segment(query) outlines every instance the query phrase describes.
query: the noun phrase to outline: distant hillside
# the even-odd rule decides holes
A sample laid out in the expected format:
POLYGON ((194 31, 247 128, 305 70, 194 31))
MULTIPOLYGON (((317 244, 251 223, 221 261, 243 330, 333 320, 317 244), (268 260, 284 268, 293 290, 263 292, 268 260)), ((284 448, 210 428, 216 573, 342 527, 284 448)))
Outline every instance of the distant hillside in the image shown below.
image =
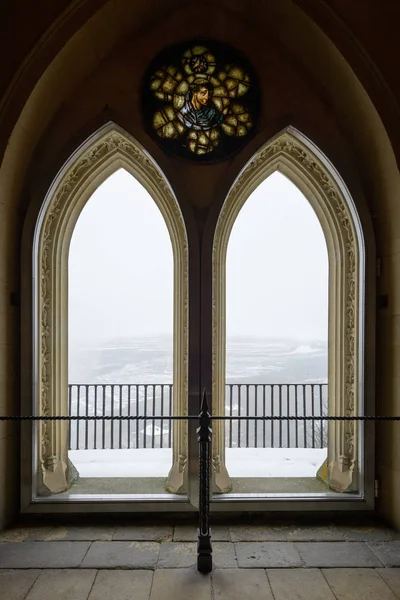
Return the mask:
MULTIPOLYGON (((104 342, 72 344, 70 348, 69 375, 69 383, 171 383, 173 374, 172 347, 172 338, 167 336, 109 340, 104 342)), ((327 381, 327 343, 319 341, 309 341, 266 339, 251 336, 230 338, 227 343, 226 379, 228 383, 284 383, 323 382, 327 381)))

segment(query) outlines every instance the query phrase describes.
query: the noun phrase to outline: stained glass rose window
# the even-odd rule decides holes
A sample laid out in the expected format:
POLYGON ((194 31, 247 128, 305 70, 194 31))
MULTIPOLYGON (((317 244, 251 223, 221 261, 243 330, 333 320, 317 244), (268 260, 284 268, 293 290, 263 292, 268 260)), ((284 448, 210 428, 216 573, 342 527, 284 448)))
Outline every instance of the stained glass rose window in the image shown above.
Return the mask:
POLYGON ((155 59, 146 71, 143 87, 143 108, 147 129, 155 140, 168 152, 199 161, 204 160, 210 161, 224 158, 242 147, 254 132, 259 112, 259 90, 253 70, 246 59, 237 51, 230 47, 208 40, 201 40, 179 45, 165 51, 155 59))

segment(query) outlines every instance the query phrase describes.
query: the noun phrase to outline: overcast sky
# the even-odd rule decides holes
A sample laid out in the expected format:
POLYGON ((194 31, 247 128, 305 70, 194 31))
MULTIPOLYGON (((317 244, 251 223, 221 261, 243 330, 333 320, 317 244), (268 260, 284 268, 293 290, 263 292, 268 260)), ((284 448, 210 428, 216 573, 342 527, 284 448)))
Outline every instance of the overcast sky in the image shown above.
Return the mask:
POLYGON ((121 337, 172 332, 173 269, 172 248, 167 228, 161 213, 149 194, 130 174, 121 169, 108 178, 95 192, 85 206, 77 222, 71 241, 69 257, 69 332, 71 340, 121 337))
MULTIPOLYGON (((172 332, 173 265, 171 245, 167 229, 157 206, 140 184, 124 170, 120 170, 107 179, 92 196, 81 213, 72 236, 69 259, 69 329, 70 341, 81 339, 90 340, 172 332)), ((234 225, 228 247, 227 268, 227 335, 250 334, 272 337, 295 337, 302 340, 327 338, 327 309, 328 267, 326 245, 320 225, 311 207, 296 187, 281 174, 275 173, 259 186, 243 207, 234 225)))
POLYGON ((234 224, 228 245, 227 264, 227 334, 252 334, 275 337, 290 337, 306 340, 326 340, 328 317, 328 259, 325 239, 322 229, 313 209, 302 193, 283 175, 276 172, 261 184, 252 194, 242 208, 234 224))

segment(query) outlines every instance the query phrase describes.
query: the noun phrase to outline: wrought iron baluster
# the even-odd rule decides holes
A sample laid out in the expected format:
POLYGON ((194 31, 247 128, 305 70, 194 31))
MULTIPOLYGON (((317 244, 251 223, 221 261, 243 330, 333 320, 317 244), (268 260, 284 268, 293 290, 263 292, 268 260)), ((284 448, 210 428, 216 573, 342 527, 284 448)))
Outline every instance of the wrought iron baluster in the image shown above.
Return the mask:
MULTIPOLYGON (((240 417, 242 415, 241 406, 241 386, 242 385, 238 384, 238 413, 240 417)), ((238 446, 240 449, 241 445, 241 420, 239 420, 238 423, 238 446)))
MULTIPOLYGON (((85 385, 85 415, 87 416, 89 415, 88 411, 89 407, 89 385, 85 385)), ((85 448, 87 451, 88 447, 88 427, 89 423, 87 419, 85 422, 85 448)))
MULTIPOLYGON (((139 386, 137 383, 135 387, 136 389, 136 416, 140 414, 139 409, 139 386)), ((136 447, 137 449, 140 448, 139 437, 139 421, 136 421, 136 447)))
MULTIPOLYGON (((106 386, 102 384, 102 396, 103 394, 102 403, 102 412, 103 412, 102 416, 104 417, 106 414, 106 386)), ((102 423, 102 449, 105 449, 105 420, 103 419, 101 423, 102 423)))
MULTIPOLYGON (((282 416, 282 386, 280 383, 278 386, 279 411, 279 416, 282 416)), ((279 422, 279 448, 282 448, 282 429, 283 423, 281 419, 279 422)))
MULTIPOLYGON (((77 415, 79 418, 80 414, 80 390, 81 386, 79 384, 77 387, 77 415)), ((76 445, 78 451, 79 449, 79 445, 80 425, 80 421, 78 418, 77 423, 77 427, 76 432, 77 430, 76 439, 76 445)))
MULTIPOLYGON (((315 417, 315 403, 314 384, 311 384, 311 415, 315 417)), ((312 424, 312 448, 315 448, 315 422, 313 419, 312 424)))
MULTIPOLYGON (((290 393, 290 384, 286 384, 286 400, 287 416, 289 416, 290 410, 290 397, 289 399, 290 393)), ((287 423, 287 446, 289 449, 290 445, 290 421, 288 418, 287 423)))
MULTIPOLYGON (((71 385, 69 386, 68 387, 68 415, 72 416, 72 385, 71 385)), ((72 434, 71 427, 72 423, 70 421, 68 424, 69 433, 68 431, 68 449, 71 450, 72 434)))
POLYGON ((295 426, 295 447, 298 448, 298 429, 299 423, 297 419, 298 415, 298 387, 296 383, 294 387, 295 389, 295 415, 296 419, 295 426))
MULTIPOLYGON (((265 416, 266 410, 266 386, 267 385, 263 384, 263 416, 265 416)), ((263 446, 265 449, 266 445, 266 422, 267 421, 263 420, 263 446)))
MULTIPOLYGON (((119 415, 122 416, 122 400, 123 388, 123 384, 119 384, 119 415)), ((119 449, 122 449, 122 420, 120 420, 119 423, 119 449)))
MULTIPOLYGON (((255 416, 259 415, 258 414, 258 385, 256 384, 254 385, 255 397, 255 416)), ((258 426, 258 421, 256 420, 254 424, 255 438, 255 446, 257 449, 258 445, 258 431, 257 424, 258 426)))
MULTIPOLYGON (((111 417, 114 417, 114 384, 112 384, 111 387, 111 417)), ((111 427, 111 439, 110 444, 111 442, 111 449, 114 449, 114 422, 112 419, 110 423, 111 427)))
MULTIPOLYGON (((233 406, 232 389, 232 385, 229 384, 229 404, 230 416, 234 415, 233 414, 233 406)), ((233 421, 229 419, 229 447, 232 448, 232 427, 233 421)))
MULTIPOLYGON (((144 415, 146 415, 147 417, 148 411, 147 412, 148 407, 148 387, 146 383, 144 386, 144 415)), ((146 448, 147 446, 147 427, 148 423, 147 418, 144 422, 144 430, 143 443, 144 443, 143 447, 146 448)))
MULTIPOLYGON (((320 448, 322 449, 323 448, 324 434, 323 421, 321 418, 320 425, 320 448)), ((319 397, 320 411, 320 415, 323 416, 323 410, 322 391, 322 384, 319 384, 319 397)))
MULTIPOLYGON (((249 416, 250 412, 250 386, 248 383, 245 387, 246 401, 246 416, 249 416)), ((244 447, 249 447, 249 420, 246 420, 245 441, 246 446, 244 447)))
POLYGON ((154 418, 155 412, 155 386, 153 383, 152 388, 153 392, 152 403, 152 416, 153 414, 152 423, 152 446, 151 446, 154 450, 155 446, 155 430, 156 422, 154 418))
MULTIPOLYGON (((98 387, 96 384, 94 387, 94 413, 97 417, 98 409, 98 397, 97 393, 98 387)), ((94 423, 94 434, 93 445, 93 449, 97 449, 97 427, 98 423, 96 420, 94 423)))
MULTIPOLYGON (((164 415, 164 384, 163 384, 159 387, 161 387, 160 394, 161 394, 160 398, 161 410, 161 417, 164 415)), ((161 422, 160 420, 161 426, 160 447, 161 448, 163 448, 164 428, 164 420, 161 418, 161 422)))
MULTIPOLYGON (((173 395, 173 391, 172 384, 169 384, 169 410, 168 415, 172 417, 172 411, 173 395)), ((172 421, 169 421, 169 432, 168 447, 171 448, 172 446, 172 427, 173 429, 172 421)))
POLYGON ((199 426, 197 430, 199 446, 199 523, 197 553, 197 567, 200 572, 205 574, 212 570, 212 558, 211 533, 209 525, 210 480, 210 449, 212 432, 211 425, 211 418, 208 410, 208 406, 206 390, 204 389, 199 417, 199 426))
MULTIPOLYGON (((127 398, 128 406, 128 416, 131 416, 131 386, 129 383, 128 388, 128 400, 127 398)), ((132 421, 128 420, 128 437, 127 448, 130 449, 131 447, 131 422, 132 421)))
MULTIPOLYGON (((275 397, 274 399, 275 393, 275 386, 273 383, 271 386, 271 416, 274 416, 274 403, 275 397)), ((274 421, 270 420, 271 428, 271 448, 274 448, 274 439, 275 425, 274 421)))
MULTIPOLYGON (((302 385, 303 401, 303 416, 307 416, 306 413, 307 413, 306 406, 306 387, 303 383, 302 385)), ((304 432, 303 431, 304 443, 304 448, 307 448, 307 422, 304 418, 303 422, 304 432)))

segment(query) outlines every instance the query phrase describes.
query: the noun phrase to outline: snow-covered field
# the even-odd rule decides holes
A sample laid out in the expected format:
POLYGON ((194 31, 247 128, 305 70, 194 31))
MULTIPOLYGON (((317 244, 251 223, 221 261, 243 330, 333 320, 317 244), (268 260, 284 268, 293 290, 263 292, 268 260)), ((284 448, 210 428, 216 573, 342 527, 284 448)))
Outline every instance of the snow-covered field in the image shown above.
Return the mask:
MULTIPOLYGON (((230 476, 235 477, 314 477, 317 471, 327 456, 327 449, 308 449, 296 448, 285 449, 269 448, 265 449, 243 448, 226 448, 226 463, 230 476)), ((70 451, 69 456, 82 477, 167 477, 172 461, 172 449, 136 449, 134 450, 88 450, 70 451)))

